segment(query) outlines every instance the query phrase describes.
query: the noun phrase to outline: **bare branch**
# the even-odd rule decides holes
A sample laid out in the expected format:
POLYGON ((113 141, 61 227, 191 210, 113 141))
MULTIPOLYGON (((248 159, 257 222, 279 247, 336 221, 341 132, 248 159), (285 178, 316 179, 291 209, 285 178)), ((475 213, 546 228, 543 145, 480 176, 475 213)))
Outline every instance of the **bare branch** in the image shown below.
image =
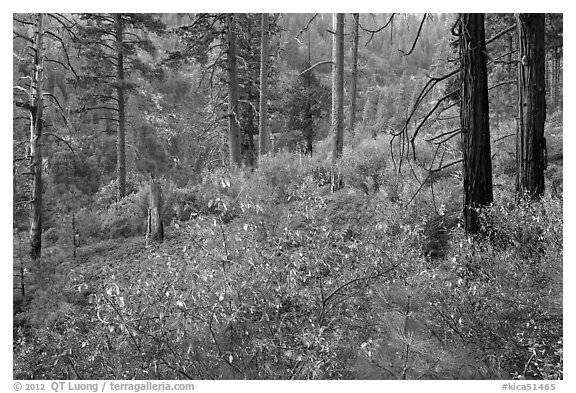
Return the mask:
POLYGON ((333 61, 331 60, 325 60, 327 61, 322 61, 315 64, 306 69, 299 74, 300 75, 302 75, 321 65, 326 64, 333 64, 333 61))
POLYGON ((512 134, 508 134, 498 138, 493 141, 493 143, 499 142, 499 141, 504 139, 507 138, 512 137, 517 135, 514 133, 510 133, 512 134))
POLYGON ((54 137, 54 138, 63 143, 69 148, 72 153, 75 153, 72 147, 69 142, 65 140, 59 136, 52 133, 46 132, 44 132, 43 135, 50 136, 54 137))
POLYGON ((24 94, 28 94, 29 92, 24 88, 20 86, 16 86, 18 85, 14 86, 13 85, 13 89, 17 90, 17 91, 22 93, 24 94))
POLYGON ((317 12, 307 23, 298 33, 295 38, 297 40, 302 33, 308 29, 310 25, 315 19, 319 14, 317 12))
POLYGON ((453 134, 460 131, 462 129, 458 128, 441 134, 433 137, 426 140, 427 142, 431 142, 435 140, 443 137, 449 135, 453 134))
POLYGON ((489 87, 488 90, 489 90, 502 86, 502 85, 513 84, 517 83, 517 81, 515 80, 507 80, 500 82, 495 85, 489 87))
POLYGON ((499 33, 498 33, 489 39, 485 41, 486 45, 492 42, 511 31, 517 28, 515 23, 514 25, 510 26, 499 33))
POLYGON ((427 16, 427 14, 425 13, 420 24, 417 34, 414 40, 413 44, 411 48, 407 53, 400 49, 397 49, 405 56, 407 56, 411 54, 414 49, 419 38, 425 21, 427 16))
POLYGON ((442 102, 450 98, 455 92, 456 91, 452 91, 444 96, 438 100, 434 106, 427 114, 419 124, 411 138, 411 143, 413 143, 419 131, 427 120, 432 114, 440 105, 442 102))
POLYGON ((15 17, 13 17, 13 20, 19 23, 26 25, 34 26, 35 24, 32 22, 22 20, 15 17))
POLYGON ((447 168, 457 164, 463 162, 463 159, 459 159, 459 160, 454 161, 441 167, 434 169, 429 172, 434 173, 435 173, 443 170, 447 168))
POLYGON ((13 38, 19 38, 23 39, 32 44, 35 42, 29 37, 28 37, 16 32, 13 32, 14 36, 13 38))
POLYGON ((68 126, 68 122, 63 109, 57 98, 52 94, 50 93, 43 93, 44 96, 47 96, 51 98, 57 105, 60 111, 62 117, 66 126, 68 126))
POLYGON ((381 31, 387 27, 393 20, 393 19, 396 14, 394 12, 390 17, 388 21, 381 27, 375 30, 364 28, 359 22, 359 26, 362 30, 366 32, 371 33, 371 35, 367 42, 365 43, 365 47, 366 46, 370 43, 373 38, 375 34, 381 31))
MULTIPOLYGON (((62 38, 56 35, 49 31, 45 31, 46 35, 50 36, 56 39, 61 45, 64 53, 66 57, 67 65, 67 67, 63 64, 59 62, 57 63, 61 64, 64 68, 68 68, 74 75, 76 79, 80 79, 70 62, 70 59, 68 53, 67 46, 62 39, 62 38)), ((48 60, 50 61, 57 62, 54 60, 48 60)))

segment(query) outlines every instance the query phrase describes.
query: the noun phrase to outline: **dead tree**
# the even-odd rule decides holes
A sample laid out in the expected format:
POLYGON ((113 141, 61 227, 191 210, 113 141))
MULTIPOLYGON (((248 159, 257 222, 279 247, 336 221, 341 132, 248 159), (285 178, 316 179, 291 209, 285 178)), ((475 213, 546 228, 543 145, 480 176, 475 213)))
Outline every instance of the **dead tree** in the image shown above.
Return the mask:
POLYGON ((36 18, 33 48, 34 54, 34 59, 30 87, 30 126, 31 130, 30 141, 30 164, 32 176, 32 197, 30 221, 30 254, 33 262, 40 258, 41 250, 42 222, 42 163, 43 157, 42 153, 43 135, 43 84, 44 62, 43 44, 44 32, 44 14, 39 13, 36 18))
POLYGON ((341 178, 338 173, 336 166, 337 162, 342 155, 343 150, 344 110, 343 102, 344 68, 344 14, 333 14, 333 26, 335 30, 333 37, 333 58, 332 81, 332 108, 331 129, 333 141, 332 144, 332 191, 338 190, 341 186, 341 178))
POLYGON ((164 238, 163 222, 162 217, 162 192, 161 187, 158 181, 151 179, 150 182, 148 217, 148 221, 147 238, 155 241, 162 242, 164 238))

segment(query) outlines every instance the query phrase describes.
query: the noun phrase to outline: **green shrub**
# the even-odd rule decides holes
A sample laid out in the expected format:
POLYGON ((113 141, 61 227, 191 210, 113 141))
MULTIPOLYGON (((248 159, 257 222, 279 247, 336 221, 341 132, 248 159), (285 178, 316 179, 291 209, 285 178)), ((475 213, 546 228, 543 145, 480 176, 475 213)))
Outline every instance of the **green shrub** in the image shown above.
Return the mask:
POLYGON ((363 140, 355 149, 345 148, 343 155, 338 164, 338 170, 344 178, 346 184, 363 192, 368 195, 378 192, 386 179, 385 176, 385 170, 388 165, 386 155, 386 146, 385 138, 381 137, 375 140, 363 140))
POLYGON ((430 308, 438 311, 438 325, 445 325, 444 332, 457 333, 458 340, 467 346, 472 346, 487 359, 488 371, 491 377, 527 379, 562 379, 562 205, 561 200, 546 199, 532 203, 525 202, 494 207, 484 212, 484 222, 490 223, 486 232, 474 240, 456 232, 451 241, 451 248, 445 264, 433 274, 443 279, 431 286, 430 308))

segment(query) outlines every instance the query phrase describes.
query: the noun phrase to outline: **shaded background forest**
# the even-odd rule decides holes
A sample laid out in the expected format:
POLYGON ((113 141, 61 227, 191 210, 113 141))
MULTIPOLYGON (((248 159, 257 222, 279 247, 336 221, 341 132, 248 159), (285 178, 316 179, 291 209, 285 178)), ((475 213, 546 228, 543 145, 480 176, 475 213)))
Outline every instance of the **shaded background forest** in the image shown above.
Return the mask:
MULTIPOLYGON (((457 38, 451 33, 457 14, 360 14, 355 122, 351 127, 353 14, 346 15, 344 102, 344 151, 337 166, 345 187, 332 194, 330 129, 332 64, 309 67, 332 58, 332 17, 328 14, 271 14, 269 23, 268 116, 272 154, 259 155, 261 14, 234 14, 237 50, 238 108, 234 113, 240 129, 240 166, 230 165, 229 139, 230 99, 225 20, 223 14, 123 14, 122 76, 118 74, 119 57, 110 41, 118 14, 46 14, 43 77, 46 102, 43 115, 41 253, 30 253, 30 122, 27 108, 15 88, 13 140, 14 328, 14 376, 19 379, 110 379, 245 378, 301 379, 314 378, 433 379, 481 378, 562 379, 562 299, 563 97, 562 14, 546 14, 546 129, 548 161, 545 196, 534 203, 516 199, 517 37, 513 31, 490 43, 488 73, 494 205, 483 213, 490 225, 482 237, 472 242, 462 227, 462 169, 456 163, 461 159, 459 97, 455 93, 432 112, 439 99, 458 89, 458 77, 443 79, 410 115, 429 77, 443 75, 458 67, 457 38), (161 186, 165 242, 153 243, 146 239, 151 178, 161 186), (405 128, 421 127, 410 158, 394 134, 405 128), (118 151, 120 124, 125 126, 125 175, 120 175, 118 151)), ((24 93, 35 63, 29 49, 36 15, 15 13, 13 81, 24 93)), ((486 14, 486 38, 492 37, 515 23, 513 14, 486 14)))

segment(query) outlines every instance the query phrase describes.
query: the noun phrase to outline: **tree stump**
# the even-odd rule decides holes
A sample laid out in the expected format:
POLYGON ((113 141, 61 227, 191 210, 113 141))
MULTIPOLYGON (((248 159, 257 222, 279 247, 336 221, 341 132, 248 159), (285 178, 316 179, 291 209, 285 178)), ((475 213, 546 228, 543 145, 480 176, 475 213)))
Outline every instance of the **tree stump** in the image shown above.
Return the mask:
POLYGON ((155 180, 151 180, 150 185, 148 219, 148 237, 152 240, 162 242, 164 235, 163 231, 162 210, 162 191, 159 183, 155 180))

